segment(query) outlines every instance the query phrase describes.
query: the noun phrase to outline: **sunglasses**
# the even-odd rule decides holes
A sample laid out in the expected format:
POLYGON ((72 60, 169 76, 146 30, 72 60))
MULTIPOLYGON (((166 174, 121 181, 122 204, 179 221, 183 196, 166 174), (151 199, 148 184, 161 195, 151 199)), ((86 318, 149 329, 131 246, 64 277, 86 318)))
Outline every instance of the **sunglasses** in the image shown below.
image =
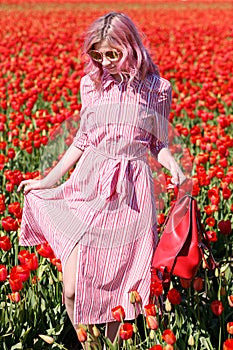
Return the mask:
POLYGON ((110 62, 114 62, 118 61, 120 54, 120 52, 116 50, 110 50, 103 53, 97 50, 90 50, 88 53, 89 56, 95 61, 99 63, 102 63, 104 57, 106 57, 110 62))

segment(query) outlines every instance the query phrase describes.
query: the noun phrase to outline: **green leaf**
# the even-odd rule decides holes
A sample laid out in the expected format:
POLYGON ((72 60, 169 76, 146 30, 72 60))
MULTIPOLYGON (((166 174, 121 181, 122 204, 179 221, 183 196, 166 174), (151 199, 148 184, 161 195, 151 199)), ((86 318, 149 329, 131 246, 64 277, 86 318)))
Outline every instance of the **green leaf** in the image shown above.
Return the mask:
POLYGON ((23 346, 21 342, 16 344, 12 346, 11 345, 11 350, 22 349, 23 349, 23 346))

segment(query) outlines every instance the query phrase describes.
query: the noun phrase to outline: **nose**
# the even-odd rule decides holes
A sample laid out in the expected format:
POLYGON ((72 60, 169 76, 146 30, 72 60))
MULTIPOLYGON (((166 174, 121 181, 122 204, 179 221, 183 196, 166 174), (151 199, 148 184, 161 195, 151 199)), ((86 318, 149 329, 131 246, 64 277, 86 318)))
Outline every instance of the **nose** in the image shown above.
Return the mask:
POLYGON ((104 66, 105 67, 110 65, 112 63, 104 56, 106 55, 103 55, 102 66, 104 66))

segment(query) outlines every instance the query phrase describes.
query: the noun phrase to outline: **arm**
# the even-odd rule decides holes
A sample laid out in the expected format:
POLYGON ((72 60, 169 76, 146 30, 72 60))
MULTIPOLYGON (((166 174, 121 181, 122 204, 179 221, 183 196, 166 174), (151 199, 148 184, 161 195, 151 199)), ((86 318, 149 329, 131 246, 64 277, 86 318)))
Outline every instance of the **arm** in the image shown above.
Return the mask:
POLYGON ((17 190, 20 191, 24 185, 25 186, 24 191, 25 194, 33 189, 43 189, 52 187, 79 159, 88 144, 88 134, 86 130, 85 119, 85 109, 89 102, 89 96, 91 89, 88 83, 89 82, 85 83, 86 79, 85 77, 81 79, 80 87, 80 91, 82 103, 82 109, 80 113, 81 121, 79 129, 73 142, 61 159, 57 164, 49 173, 45 178, 38 180, 33 179, 29 180, 25 180, 21 182, 17 190))
POLYGON ((45 178, 39 180, 31 179, 22 181, 19 186, 17 190, 18 191, 20 191, 24 185, 24 192, 25 194, 31 190, 34 189, 43 189, 52 187, 80 158, 83 152, 83 151, 72 144, 71 145, 61 159, 56 165, 48 174, 45 178))
POLYGON ((177 185, 178 184, 182 184, 186 178, 176 161, 170 152, 168 148, 168 139, 169 117, 170 112, 172 97, 172 91, 171 84, 165 80, 161 81, 159 96, 156 105, 156 113, 154 133, 153 141, 151 145, 151 150, 154 155, 157 159, 160 164, 170 171, 172 178, 172 183, 177 185))

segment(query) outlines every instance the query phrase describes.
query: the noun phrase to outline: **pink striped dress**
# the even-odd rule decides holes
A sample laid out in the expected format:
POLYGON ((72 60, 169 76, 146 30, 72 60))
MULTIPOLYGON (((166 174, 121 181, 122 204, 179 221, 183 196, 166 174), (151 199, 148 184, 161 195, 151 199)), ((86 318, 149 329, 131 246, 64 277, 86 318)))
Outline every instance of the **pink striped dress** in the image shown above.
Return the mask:
POLYGON ((48 241, 56 255, 62 262, 63 269, 72 250, 78 244, 77 266, 75 300, 74 323, 95 324, 114 321, 110 310, 118 305, 122 305, 126 313, 126 319, 134 319, 135 311, 129 300, 130 291, 137 290, 141 296, 144 304, 148 303, 150 288, 150 271, 152 255, 157 238, 155 201, 152 172, 148 164, 148 150, 156 157, 160 149, 168 145, 167 131, 171 100, 171 85, 167 80, 151 74, 143 81, 135 80, 129 85, 124 82, 119 83, 108 73, 104 72, 101 92, 97 91, 89 75, 84 76, 81 81, 81 92, 82 106, 80 127, 74 140, 74 145, 84 151, 69 179, 60 186, 45 190, 34 190, 26 194, 20 236, 20 245, 27 246, 36 245, 48 241))

